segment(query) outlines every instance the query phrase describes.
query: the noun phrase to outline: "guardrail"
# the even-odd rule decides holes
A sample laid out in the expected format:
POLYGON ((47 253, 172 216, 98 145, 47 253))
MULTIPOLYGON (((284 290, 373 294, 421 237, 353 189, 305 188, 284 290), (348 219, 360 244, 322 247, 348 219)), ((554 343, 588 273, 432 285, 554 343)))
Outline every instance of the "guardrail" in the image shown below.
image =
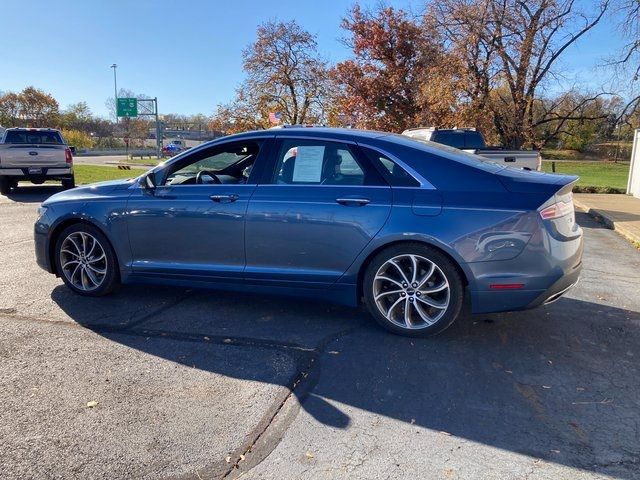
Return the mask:
POLYGON ((156 156, 156 149, 131 149, 127 150, 123 148, 116 149, 76 149, 76 156, 105 156, 128 155, 137 157, 148 156, 156 156))

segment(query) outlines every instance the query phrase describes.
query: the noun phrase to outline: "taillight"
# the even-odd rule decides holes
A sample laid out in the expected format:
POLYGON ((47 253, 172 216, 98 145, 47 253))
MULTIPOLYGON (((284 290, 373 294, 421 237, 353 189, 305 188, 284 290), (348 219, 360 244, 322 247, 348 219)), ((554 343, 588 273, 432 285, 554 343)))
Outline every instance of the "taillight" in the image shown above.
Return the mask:
POLYGON ((566 202, 559 201, 547 207, 540 211, 540 215, 543 220, 549 220, 559 218, 566 215, 570 214, 574 212, 574 206, 572 201, 566 202))
POLYGON ((70 148, 66 148, 65 151, 65 158, 66 164, 72 165, 71 164, 73 163, 73 159, 71 150, 70 148))

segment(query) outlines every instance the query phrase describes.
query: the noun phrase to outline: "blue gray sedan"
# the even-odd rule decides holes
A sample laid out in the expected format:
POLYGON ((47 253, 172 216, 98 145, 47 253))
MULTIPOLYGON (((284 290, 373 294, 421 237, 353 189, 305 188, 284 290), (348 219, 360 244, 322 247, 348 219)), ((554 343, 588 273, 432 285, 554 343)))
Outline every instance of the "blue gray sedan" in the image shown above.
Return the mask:
POLYGON ((36 260, 42 268, 60 277, 70 289, 81 295, 98 296, 111 292, 120 283, 145 283, 314 297, 353 306, 364 303, 374 318, 390 331, 413 336, 431 335, 446 329, 459 315, 466 295, 475 314, 532 308, 556 300, 578 281, 583 245, 581 228, 576 224, 571 190, 578 177, 548 174, 500 166, 449 147, 382 132, 321 128, 290 128, 246 133, 221 138, 184 152, 136 179, 95 184, 55 194, 43 203, 35 227, 36 260))

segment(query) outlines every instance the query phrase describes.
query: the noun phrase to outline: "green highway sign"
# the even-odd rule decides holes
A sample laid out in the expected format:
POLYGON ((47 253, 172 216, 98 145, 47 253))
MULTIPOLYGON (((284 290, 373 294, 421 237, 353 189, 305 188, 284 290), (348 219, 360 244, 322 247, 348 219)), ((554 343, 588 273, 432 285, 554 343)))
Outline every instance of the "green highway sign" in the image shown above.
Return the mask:
POLYGON ((137 117, 138 113, 137 98, 117 98, 117 117, 137 117))

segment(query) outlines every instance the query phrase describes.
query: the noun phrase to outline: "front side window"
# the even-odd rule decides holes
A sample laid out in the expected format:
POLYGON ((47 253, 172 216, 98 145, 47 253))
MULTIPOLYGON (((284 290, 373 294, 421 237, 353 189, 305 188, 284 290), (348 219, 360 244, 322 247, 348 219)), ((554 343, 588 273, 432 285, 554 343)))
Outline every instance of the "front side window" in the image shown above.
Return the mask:
POLYGON ((348 145, 336 142, 309 140, 286 139, 282 141, 279 150, 273 181, 277 184, 302 185, 361 185, 378 184, 374 176, 368 174, 351 150, 348 145))
POLYGON ((260 143, 256 141, 240 142, 215 147, 191 154, 172 165, 165 180, 165 185, 225 184, 240 184, 247 183, 254 163, 260 150, 260 143))

